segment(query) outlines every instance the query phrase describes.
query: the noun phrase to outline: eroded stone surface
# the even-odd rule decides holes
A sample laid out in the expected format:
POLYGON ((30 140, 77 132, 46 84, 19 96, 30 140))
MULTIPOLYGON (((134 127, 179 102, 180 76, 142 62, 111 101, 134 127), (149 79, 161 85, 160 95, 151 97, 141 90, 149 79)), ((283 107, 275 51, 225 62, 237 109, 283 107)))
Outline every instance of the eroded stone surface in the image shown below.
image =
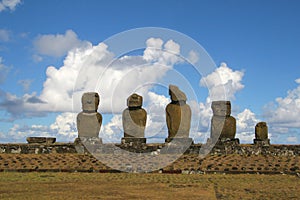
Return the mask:
POLYGON ((211 138, 219 136, 220 139, 225 138, 234 139, 236 134, 236 120, 235 118, 231 116, 227 117, 213 116, 211 122, 211 138))
POLYGON ((255 139, 260 140, 264 140, 268 139, 268 130, 267 123, 265 122, 260 122, 256 124, 255 129, 255 139))
POLYGON ((135 93, 128 97, 127 102, 128 108, 127 108, 123 111, 122 118, 124 133, 124 137, 128 137, 143 138, 145 137, 145 129, 147 117, 147 113, 142 107, 142 105, 143 97, 135 93))
POLYGON ((86 112, 97 112, 98 106, 100 102, 100 98, 98 93, 94 92, 86 92, 88 93, 84 93, 82 96, 81 103, 82 101, 82 110, 86 112))
POLYGON ((229 101, 213 101, 211 107, 213 111, 213 115, 216 116, 230 116, 231 114, 231 102, 229 101))
POLYGON ((131 108, 134 107, 142 107, 143 99, 143 97, 135 93, 133 94, 127 98, 127 106, 131 108))
POLYGON ((99 136, 99 132, 102 124, 102 116, 101 114, 97 112, 98 106, 100 101, 99 96, 96 92, 87 92, 89 93, 84 93, 82 97, 82 107, 83 111, 78 114, 77 117, 77 125, 78 133, 79 137, 97 137, 99 136))
POLYGON ((169 88, 169 92, 172 102, 167 105, 166 110, 166 119, 168 130, 168 138, 180 137, 187 138, 189 137, 190 126, 191 122, 191 111, 190 107, 186 102, 187 99, 185 94, 176 86, 170 84, 169 88))
POLYGON ((55 143, 56 139, 57 138, 51 137, 27 137, 26 140, 29 144, 35 143, 42 144, 51 144, 55 143))
POLYGON ((236 120, 234 117, 230 116, 231 112, 231 105, 230 101, 213 101, 211 107, 213 111, 213 116, 211 120, 211 137, 213 140, 217 139, 221 140, 228 139, 235 139, 236 131, 236 120))
POLYGON ((187 99, 187 98, 184 92, 181 91, 177 86, 173 85, 169 85, 169 94, 171 98, 172 102, 175 101, 186 101, 187 99))

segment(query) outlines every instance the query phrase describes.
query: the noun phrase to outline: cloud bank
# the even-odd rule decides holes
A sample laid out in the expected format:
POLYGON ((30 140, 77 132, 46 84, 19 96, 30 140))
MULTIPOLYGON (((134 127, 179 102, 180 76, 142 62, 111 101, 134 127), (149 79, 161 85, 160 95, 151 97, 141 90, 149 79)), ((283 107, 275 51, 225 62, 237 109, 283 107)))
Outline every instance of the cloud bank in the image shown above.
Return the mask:
MULTIPOLYGON (((46 79, 43 84, 43 88, 40 94, 34 93, 29 94, 27 93, 20 97, 10 93, 5 93, 0 103, 0 107, 10 113, 11 118, 6 120, 11 120, 21 118, 45 116, 48 112, 59 112, 55 123, 48 128, 50 135, 54 132, 68 140, 75 137, 74 132, 76 128, 74 125, 74 118, 70 117, 71 113, 78 113, 81 109, 81 104, 80 100, 83 93, 89 91, 95 91, 99 93, 101 98, 99 111, 103 114, 108 113, 115 114, 109 123, 101 128, 109 138, 110 133, 115 134, 112 138, 116 139, 116 130, 121 130, 122 128, 119 114, 126 108, 126 99, 132 92, 137 92, 144 97, 145 105, 148 106, 147 136, 153 136, 153 132, 159 131, 165 125, 164 108, 169 101, 167 97, 150 92, 151 84, 157 82, 177 63, 182 61, 177 54, 180 54, 180 45, 171 40, 165 42, 159 38, 149 38, 146 42, 146 48, 141 56, 123 56, 116 59, 114 54, 108 50, 108 46, 102 42, 96 45, 86 42, 82 43, 78 46, 70 49, 61 67, 57 68, 53 66, 49 66, 46 71, 46 79)), ((73 33, 67 31, 65 36, 50 36, 40 37, 35 44, 41 44, 49 40, 55 44, 55 39, 64 40, 66 37, 77 38, 73 33)), ((26 127, 16 126, 7 134, 16 138, 13 133, 20 133, 20 139, 24 138, 23 131, 26 127)), ((41 45, 40 52, 50 55, 61 55, 63 51, 57 54, 53 48, 48 49, 41 45)), ((19 82, 26 91, 30 86, 32 80, 23 80, 19 82)), ((44 126, 35 125, 27 128, 33 132, 39 133, 38 128, 44 129, 44 126)))
MULTIPOLYGON (((146 47, 142 54, 137 56, 122 56, 118 59, 105 43, 93 45, 89 42, 80 40, 72 30, 67 30, 65 34, 49 35, 40 35, 35 39, 34 44, 38 60, 42 55, 58 57, 66 55, 61 67, 49 66, 46 71, 46 78, 41 93, 27 93, 20 97, 7 92, 0 91, 0 108, 10 114, 10 118, 1 120, 12 121, 19 118, 36 117, 44 116, 50 112, 58 112, 56 120, 49 126, 34 125, 30 126, 14 125, 7 134, 0 133, 1 139, 10 136, 16 140, 23 140, 26 136, 43 134, 59 138, 63 141, 73 141, 77 134, 76 125, 74 116, 82 109, 80 99, 83 92, 90 91, 97 91, 100 95, 100 107, 99 111, 103 114, 108 113, 112 116, 109 122, 102 126, 100 136, 106 138, 107 141, 118 142, 122 136, 122 126, 121 113, 126 106, 126 99, 132 92, 137 92, 144 97, 144 107, 148 113, 146 132, 146 137, 166 138, 165 108, 170 98, 151 91, 152 83, 160 82, 169 71, 177 64, 183 62, 180 56, 180 45, 172 40, 164 41, 159 38, 149 38, 146 42, 146 47)), ((222 63, 210 74, 200 79, 199 85, 208 89, 209 93, 205 102, 187 101, 193 111, 193 115, 199 118, 199 123, 193 124, 197 129, 189 134, 197 141, 205 142, 210 130, 210 122, 212 115, 211 102, 215 100, 227 100, 234 101, 236 93, 244 89, 243 78, 245 73, 241 70, 232 70, 226 63, 222 63)), ((263 118, 268 123, 271 137, 276 138, 276 135, 285 134, 294 129, 300 128, 300 79, 296 79, 297 87, 288 91, 286 97, 279 97, 265 107, 263 118)), ((251 143, 254 137, 254 125, 261 120, 249 109, 245 109, 232 115, 237 119, 237 136, 243 142, 251 143)), ((0 83, 5 81, 6 75, 9 71, 9 67, 5 66, 0 57, 0 83)), ((196 52, 191 50, 186 58, 189 62, 193 63, 200 59, 196 52)), ((24 92, 28 91, 32 80, 25 79, 18 82, 24 87, 24 92)), ((287 137, 287 142, 296 141, 294 134, 287 137)), ((2 40, 7 40, 4 33, 2 40)))

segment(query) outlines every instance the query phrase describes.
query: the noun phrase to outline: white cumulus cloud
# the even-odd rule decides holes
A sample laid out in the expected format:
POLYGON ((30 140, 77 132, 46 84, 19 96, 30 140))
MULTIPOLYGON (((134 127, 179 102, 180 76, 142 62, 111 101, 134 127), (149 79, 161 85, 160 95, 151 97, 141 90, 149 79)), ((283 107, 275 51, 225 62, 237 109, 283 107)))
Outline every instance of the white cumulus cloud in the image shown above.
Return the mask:
POLYGON ((221 64, 214 72, 210 74, 205 77, 201 78, 200 82, 200 86, 207 87, 209 91, 209 101, 220 100, 234 100, 235 98, 235 93, 239 91, 244 88, 244 86, 241 81, 244 75, 244 72, 236 70, 237 71, 235 71, 228 67, 226 63, 221 63, 221 64))
POLYGON ((20 4, 21 4, 21 0, 2 0, 0 3, 0 12, 1 12, 8 9, 12 11, 14 11, 17 5, 20 4))
POLYGON ((284 97, 279 97, 275 99, 275 102, 273 102, 267 106, 266 105, 265 112, 265 116, 267 120, 275 126, 277 127, 286 128, 300 128, 300 84, 300 79, 297 79, 295 83, 299 84, 296 88, 293 89, 288 91, 286 96, 284 97))
MULTIPOLYGON (((252 143, 254 138, 255 138, 255 125, 259 122, 259 118, 258 120, 255 115, 251 110, 247 109, 245 109, 245 110, 238 114, 237 114, 236 118, 237 132, 236 137, 240 139, 241 142, 246 143, 252 143)), ((270 133, 269 136, 270 138, 270 133)))
POLYGON ((44 125, 34 124, 30 126, 26 125, 15 124, 11 127, 7 133, 0 133, 0 139, 1 141, 10 142, 22 142, 22 143, 26 142, 26 138, 29 137, 54 137, 56 138, 58 142, 73 142, 75 138, 76 138, 78 134, 76 124, 76 115, 75 113, 65 112, 67 113, 62 113, 57 116, 54 123, 53 123, 49 126, 44 125))
POLYGON ((77 114, 70 112, 64 112, 66 113, 62 113, 56 117, 56 119, 54 123, 50 125, 50 133, 51 131, 53 136, 60 138, 59 139, 66 141, 74 141, 74 140, 78 135, 76 122, 76 118, 77 114))
POLYGON ((68 51, 74 48, 85 44, 85 42, 78 39, 77 35, 74 31, 70 30, 66 30, 65 34, 58 34, 54 35, 54 34, 39 35, 34 41, 34 46, 36 50, 39 54, 51 56, 58 57, 65 55, 68 51))
POLYGON ((297 142, 296 138, 300 138, 298 136, 300 132, 300 79, 296 79, 295 81, 298 85, 297 87, 288 91, 286 97, 279 97, 265 106, 263 115, 265 119, 270 125, 270 129, 272 132, 274 137, 277 141, 275 142, 283 143, 283 136, 288 137, 285 142, 292 143, 297 142))
POLYGON ((32 137, 36 136, 43 137, 52 137, 51 133, 49 130, 48 126, 38 125, 32 125, 32 126, 15 124, 11 127, 7 133, 3 133, 0 135, 0 139, 3 141, 8 142, 20 142, 25 143, 27 137, 32 137))
POLYGON ((101 113, 120 113, 126 106, 126 100, 129 95, 137 91, 143 96, 147 96, 152 84, 162 79, 168 70, 172 69, 173 65, 181 61, 177 59, 180 49, 180 45, 171 40, 165 42, 160 39, 149 38, 146 42, 147 46, 143 54, 139 56, 123 56, 117 59, 113 52, 110 52, 107 45, 103 43, 96 45, 86 42, 84 46, 77 47, 70 50, 65 58, 61 67, 57 68, 53 66, 49 66, 46 71, 46 79, 43 85, 43 89, 38 96, 36 93, 25 94, 20 98, 13 94, 6 93, 4 100, 0 103, 0 107, 4 109, 14 116, 21 115, 26 117, 31 116, 37 116, 42 113, 53 112, 79 112, 81 109, 81 97, 84 92, 95 91, 99 93, 101 98, 99 109, 101 113), (153 44, 162 42, 157 46, 157 49, 152 49, 153 44), (156 55, 151 57, 150 54, 156 55))
POLYGON ((164 44, 163 40, 159 38, 149 38, 146 43, 147 44, 147 48, 145 49, 143 57, 146 61, 151 62, 157 62, 158 64, 165 65, 173 65, 183 60, 179 57, 180 53, 180 45, 173 41, 174 40, 169 40, 164 44))

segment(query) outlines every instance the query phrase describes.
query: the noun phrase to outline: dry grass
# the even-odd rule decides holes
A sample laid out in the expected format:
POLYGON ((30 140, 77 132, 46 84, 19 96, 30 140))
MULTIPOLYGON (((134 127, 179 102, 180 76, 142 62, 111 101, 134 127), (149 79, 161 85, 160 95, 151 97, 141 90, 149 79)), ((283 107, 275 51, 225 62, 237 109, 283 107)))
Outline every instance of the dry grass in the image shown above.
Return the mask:
POLYGON ((176 174, 178 175, 164 174, 137 174, 115 173, 48 173, 26 173, 4 172, 0 174, 0 199, 99 199, 300 199, 300 180, 297 176, 283 175, 251 175, 247 174, 231 175, 200 175, 194 174, 190 175, 176 174))

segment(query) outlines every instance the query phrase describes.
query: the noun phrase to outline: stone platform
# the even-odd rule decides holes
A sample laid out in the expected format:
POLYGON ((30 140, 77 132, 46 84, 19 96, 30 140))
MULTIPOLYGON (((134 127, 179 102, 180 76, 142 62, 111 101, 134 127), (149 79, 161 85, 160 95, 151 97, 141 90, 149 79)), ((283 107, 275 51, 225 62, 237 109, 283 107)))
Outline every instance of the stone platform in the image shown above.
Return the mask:
MULTIPOLYGON (((204 158, 191 154, 184 154, 174 162, 168 165, 153 171, 153 173, 181 173, 190 174, 221 173, 236 174, 240 173, 281 174, 295 174, 300 173, 300 156, 283 156, 263 155, 249 155, 247 156, 235 154, 225 155, 209 155, 204 158)), ((66 154, 53 153, 49 154, 10 154, 0 154, 0 172, 91 172, 104 173, 121 172, 119 171, 107 166, 91 155, 87 154, 68 153, 66 154)), ((118 157, 118 155, 106 155, 114 158, 114 166, 130 172, 136 172, 134 168, 129 168, 134 161, 135 160, 123 160, 118 157)))
POLYGON ((263 146, 270 146, 270 139, 261 140, 259 139, 254 139, 253 141, 254 145, 263 146))
POLYGON ((93 144, 91 149, 97 154, 92 154, 85 148, 78 152, 77 149, 78 144, 70 143, 56 143, 52 144, 0 144, 0 171, 12 171, 29 172, 34 171, 41 172, 45 171, 62 172, 114 172, 116 169, 108 167, 92 156, 98 154, 105 158, 114 160, 114 167, 118 167, 129 172, 138 172, 138 169, 132 168, 128 168, 134 163, 143 162, 145 156, 153 158, 153 163, 166 159, 177 158, 168 165, 160 169, 154 169, 154 172, 171 173, 263 173, 267 174, 286 173, 300 173, 300 145, 277 145, 263 146, 246 144, 226 143, 221 146, 216 145, 205 154, 206 156, 199 155, 200 150, 207 146, 202 144, 193 144, 182 150, 177 146, 170 143, 160 144, 144 144, 141 146, 128 146, 120 144, 93 144), (120 159, 120 152, 127 152, 136 153, 138 160, 130 158, 124 160, 120 159))
POLYGON ((129 137, 123 137, 121 140, 121 144, 146 144, 146 138, 129 137))
POLYGON ((193 139, 191 138, 178 138, 174 137, 176 138, 167 138, 165 139, 165 143, 171 143, 175 145, 187 145, 189 146, 194 144, 193 139))

